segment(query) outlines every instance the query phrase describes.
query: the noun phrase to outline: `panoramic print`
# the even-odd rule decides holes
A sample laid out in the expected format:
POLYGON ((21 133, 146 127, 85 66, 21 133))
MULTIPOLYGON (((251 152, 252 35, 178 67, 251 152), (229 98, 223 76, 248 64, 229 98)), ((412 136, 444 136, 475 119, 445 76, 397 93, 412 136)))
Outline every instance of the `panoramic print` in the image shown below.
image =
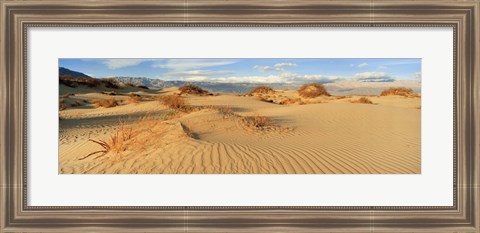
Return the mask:
POLYGON ((228 59, 140 59, 136 58, 80 59, 59 59, 59 174, 421 174, 421 59, 408 58, 355 59, 351 58, 291 59, 254 58, 228 59))

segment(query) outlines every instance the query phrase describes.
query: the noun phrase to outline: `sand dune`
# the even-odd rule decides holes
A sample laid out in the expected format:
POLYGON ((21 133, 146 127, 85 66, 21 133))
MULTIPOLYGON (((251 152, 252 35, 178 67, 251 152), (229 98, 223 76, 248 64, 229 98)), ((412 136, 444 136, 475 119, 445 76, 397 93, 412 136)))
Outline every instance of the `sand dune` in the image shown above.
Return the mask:
POLYGON ((111 108, 95 108, 90 104, 68 108, 60 112, 60 146, 59 169, 62 174, 81 173, 199 174, 379 174, 420 173, 420 98, 409 98, 397 96, 368 96, 374 104, 361 104, 351 103, 360 96, 339 97, 335 96, 320 97, 293 104, 278 104, 281 100, 299 98, 295 91, 279 90, 269 96, 222 94, 218 96, 204 96, 188 95, 184 97, 196 110, 186 113, 174 113, 154 99, 157 94, 164 95, 178 92, 176 87, 159 91, 122 90, 120 95, 113 97, 74 88, 61 87, 60 94, 75 93, 67 101, 102 98, 113 98, 126 101, 119 106, 111 108), (111 152, 88 155, 103 148, 90 140, 106 140, 119 133, 119 125, 133 132, 131 139, 126 140, 126 148, 117 153, 111 152), (243 121, 245 116, 252 116, 257 114, 271 118, 271 125, 260 130, 246 127, 243 121), (127 102, 129 93, 139 93, 145 100, 135 104, 127 102), (231 109, 230 113, 221 112, 217 107, 227 107, 231 109), (259 100, 260 96, 273 102, 259 100))

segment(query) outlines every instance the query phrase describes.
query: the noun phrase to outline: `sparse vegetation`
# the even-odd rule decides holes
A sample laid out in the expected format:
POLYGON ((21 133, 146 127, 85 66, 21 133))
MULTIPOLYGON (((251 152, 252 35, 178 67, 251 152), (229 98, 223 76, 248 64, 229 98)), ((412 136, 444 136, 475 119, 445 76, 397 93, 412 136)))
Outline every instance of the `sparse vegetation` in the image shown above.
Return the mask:
POLYGON ((321 96, 330 96, 330 95, 326 89, 323 84, 315 83, 311 84, 306 84, 301 87, 298 89, 298 93, 301 97, 308 98, 313 98, 321 96))
POLYGON ((133 94, 133 93, 129 95, 129 102, 132 103, 138 103, 142 101, 142 97, 140 95, 136 94, 133 94))
POLYGON ((259 115, 257 114, 258 115, 251 116, 247 116, 242 118, 242 122, 246 127, 256 129, 260 129, 264 128, 270 124, 270 120, 268 117, 259 115))
POLYGON ((252 95, 253 94, 266 94, 275 93, 275 92, 271 87, 265 86, 259 86, 255 88, 248 93, 248 94, 252 95))
POLYGON ((94 88, 98 87, 102 84, 106 87, 116 89, 120 88, 119 83, 115 80, 112 78, 101 79, 91 78, 76 78, 69 76, 61 76, 59 79, 59 83, 67 86, 73 88, 75 88, 79 86, 86 86, 90 88, 94 88))
POLYGON ((304 104, 304 102, 300 99, 302 98, 298 98, 292 99, 293 98, 288 98, 286 99, 285 99, 279 102, 279 104, 284 105, 296 104, 296 103, 300 104, 304 104))
POLYGON ((373 102, 369 99, 366 97, 360 97, 360 98, 356 100, 352 100, 351 103, 355 103, 366 104, 373 104, 373 102))
POLYGON ((161 103, 172 109, 180 110, 184 111, 188 109, 189 109, 188 105, 184 99, 180 96, 174 95, 160 95, 158 98, 161 103))
POLYGON ((192 84, 189 84, 179 87, 180 92, 182 92, 179 94, 189 94, 204 95, 209 94, 209 92, 203 89, 196 85, 192 84))
POLYGON ((398 96, 411 97, 415 97, 417 96, 411 88, 399 87, 392 87, 381 92, 380 96, 391 96, 393 95, 398 96))
POLYGON ((95 99, 90 102, 95 105, 97 108, 100 107, 108 108, 115 107, 119 105, 118 101, 112 98, 110 99, 95 99))

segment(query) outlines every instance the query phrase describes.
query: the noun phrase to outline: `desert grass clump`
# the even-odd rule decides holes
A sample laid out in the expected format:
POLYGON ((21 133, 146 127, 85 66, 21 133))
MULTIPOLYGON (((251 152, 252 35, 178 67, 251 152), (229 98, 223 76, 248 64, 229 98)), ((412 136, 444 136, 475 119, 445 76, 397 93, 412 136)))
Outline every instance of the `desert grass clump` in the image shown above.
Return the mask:
POLYGON ((187 103, 184 99, 183 97, 176 95, 160 95, 158 98, 161 103, 166 106, 172 109, 184 111, 189 109, 189 107, 187 103))
POLYGON ((130 94, 129 97, 128 101, 131 103, 135 103, 135 104, 140 102, 142 101, 142 97, 140 95, 136 94, 130 94))
POLYGON ((391 95, 400 96, 409 97, 413 97, 417 96, 411 88, 399 87, 393 87, 382 91, 380 95, 381 96, 393 96, 391 95))
POLYGON ((61 76, 59 79, 59 83, 67 86, 73 88, 75 88, 81 85, 86 86, 92 88, 98 87, 100 85, 100 81, 98 79, 94 78, 76 78, 69 76, 61 76))
POLYGON ((97 108, 100 107, 108 108, 115 107, 119 105, 118 101, 114 99, 95 99, 90 102, 95 105, 97 108))
POLYGON ((120 86, 119 82, 112 78, 103 78, 105 79, 101 79, 101 83, 107 88, 118 89, 120 88, 120 86))
POLYGON ((256 129, 262 129, 270 125, 271 121, 268 117, 259 115, 257 114, 258 115, 251 116, 247 116, 242 118, 242 122, 246 127, 256 129))
POLYGON ((313 98, 321 96, 330 96, 330 95, 323 84, 315 83, 311 84, 306 84, 302 86, 298 89, 298 93, 301 97, 308 98, 313 98))
POLYGON ((369 99, 366 97, 360 97, 359 99, 351 101, 351 103, 355 103, 366 104, 373 104, 373 102, 369 99))
POLYGON ((295 99, 290 98, 286 98, 288 99, 284 99, 278 103, 281 105, 286 105, 295 104, 297 103, 301 105, 306 103, 299 98, 293 98, 295 99))
POLYGON ((258 94, 268 94, 275 93, 275 92, 271 87, 265 86, 259 86, 255 88, 248 93, 249 95, 258 94))
POLYGON ((203 89, 196 85, 192 84, 188 84, 180 87, 179 86, 180 94, 190 94, 201 95, 205 95, 209 93, 209 92, 203 89))

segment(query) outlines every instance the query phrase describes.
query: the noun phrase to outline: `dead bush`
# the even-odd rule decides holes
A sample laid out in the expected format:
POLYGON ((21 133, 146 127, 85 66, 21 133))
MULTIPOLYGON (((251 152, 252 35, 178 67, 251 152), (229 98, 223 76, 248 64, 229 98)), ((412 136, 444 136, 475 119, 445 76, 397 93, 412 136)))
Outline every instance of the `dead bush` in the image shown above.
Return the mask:
POLYGON ((112 98, 113 99, 95 99, 90 102, 95 105, 97 108, 100 107, 108 108, 115 107, 119 105, 118 101, 112 98))
POLYGON ((330 95, 326 89, 323 84, 314 83, 312 84, 306 84, 302 86, 298 89, 298 93, 301 97, 308 98, 313 98, 321 96, 330 96, 330 95))
POLYGON ((266 94, 275 93, 275 92, 271 87, 265 86, 259 86, 255 88, 248 93, 248 94, 252 95, 253 94, 266 94))
POLYGON ((260 129, 264 128, 270 124, 270 120, 268 117, 259 115, 257 114, 258 115, 251 116, 247 116, 242 118, 242 122, 246 127, 256 129, 260 129))
POLYGON ((188 94, 205 95, 209 93, 209 92, 203 89, 196 85, 192 84, 189 84, 179 87, 180 92, 182 92, 179 94, 188 94))
POLYGON ((172 109, 181 110, 186 110, 188 109, 188 105, 184 99, 183 98, 183 97, 175 95, 162 95, 158 97, 159 101, 164 105, 172 109))
POLYGON ((381 96, 392 96, 392 95, 396 96, 413 97, 417 96, 411 88, 399 87, 393 87, 382 91, 380 95, 381 96))
POLYGON ((352 100, 351 103, 355 103, 366 104, 373 104, 373 102, 369 99, 366 97, 360 97, 360 98, 356 100, 352 100))

